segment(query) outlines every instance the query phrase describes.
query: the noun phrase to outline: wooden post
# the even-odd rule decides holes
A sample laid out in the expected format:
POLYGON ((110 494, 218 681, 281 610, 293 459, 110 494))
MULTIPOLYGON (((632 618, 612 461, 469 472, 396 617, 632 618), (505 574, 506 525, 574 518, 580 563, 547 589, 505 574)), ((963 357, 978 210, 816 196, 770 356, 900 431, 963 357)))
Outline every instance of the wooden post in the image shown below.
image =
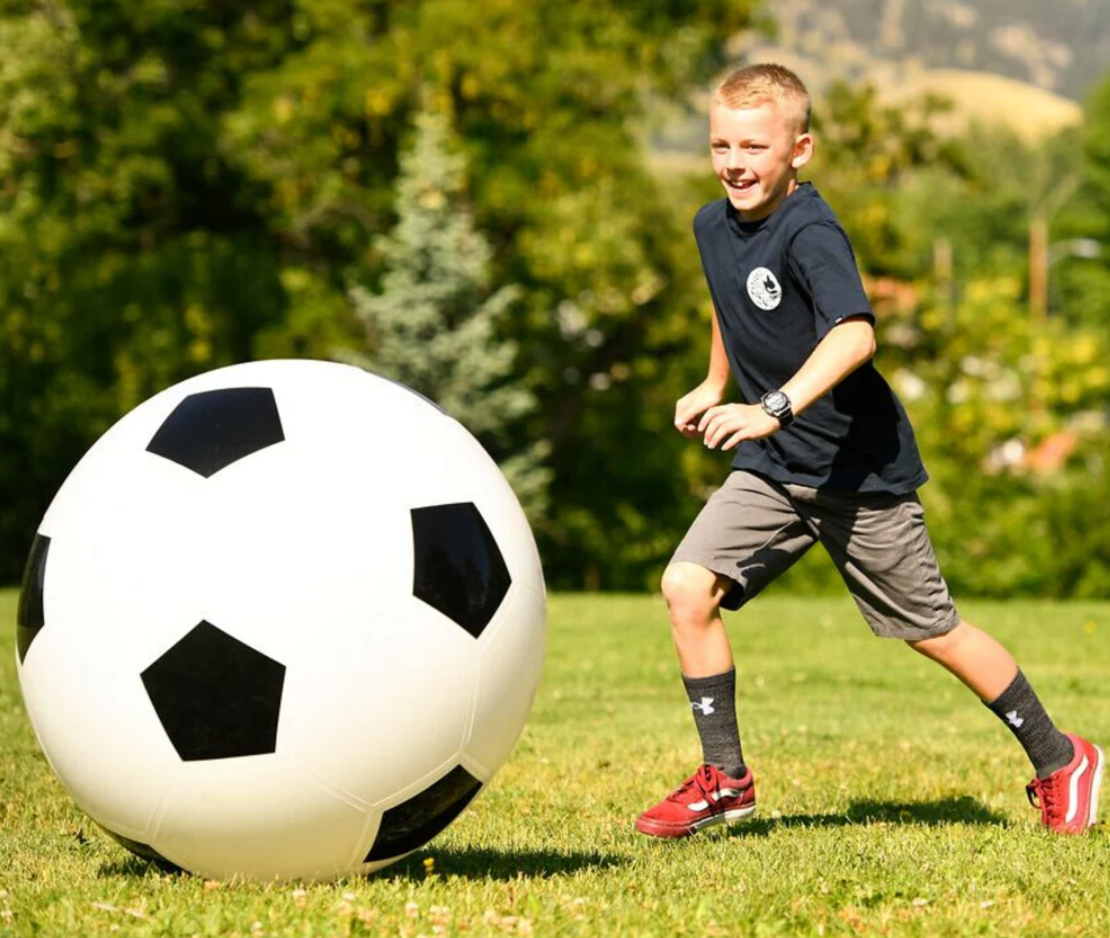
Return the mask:
POLYGON ((934 275, 938 299, 943 306, 947 324, 951 327, 955 318, 955 299, 952 242, 947 238, 937 238, 934 242, 933 248, 934 262, 934 275))
POLYGON ((1048 231, 1047 218, 1043 215, 1037 214, 1030 219, 1029 242, 1029 309, 1031 318, 1036 322, 1043 322, 1047 315, 1048 297, 1048 231))

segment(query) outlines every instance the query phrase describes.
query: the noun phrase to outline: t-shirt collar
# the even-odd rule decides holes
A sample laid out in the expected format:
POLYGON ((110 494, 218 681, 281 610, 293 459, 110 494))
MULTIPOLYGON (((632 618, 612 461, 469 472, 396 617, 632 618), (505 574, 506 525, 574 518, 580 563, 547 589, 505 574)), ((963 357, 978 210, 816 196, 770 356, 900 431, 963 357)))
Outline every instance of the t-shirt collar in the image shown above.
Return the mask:
POLYGON ((753 221, 741 221, 738 212, 726 198, 726 218, 730 228, 735 233, 746 237, 756 233, 771 225, 772 221, 781 216, 786 209, 805 200, 816 192, 811 183, 807 182, 800 182, 792 193, 790 193, 779 208, 763 218, 753 221))

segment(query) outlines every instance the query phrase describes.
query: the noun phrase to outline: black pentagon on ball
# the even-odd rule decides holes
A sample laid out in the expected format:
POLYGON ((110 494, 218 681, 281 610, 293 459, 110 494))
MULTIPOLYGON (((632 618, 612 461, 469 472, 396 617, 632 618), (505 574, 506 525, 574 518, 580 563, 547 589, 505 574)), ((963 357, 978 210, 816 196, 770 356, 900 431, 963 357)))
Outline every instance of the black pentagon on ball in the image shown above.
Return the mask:
POLYGON ((491 620, 511 586, 511 578, 500 550, 482 515, 473 503, 466 502, 411 509, 414 551, 413 591, 415 596, 438 610, 477 639, 491 620))
POLYGON ((443 778, 402 803, 385 811, 374 843, 364 861, 368 863, 400 856, 418 848, 429 841, 443 830, 461 813, 482 787, 482 783, 461 766, 457 766, 443 778))
POLYGON ((238 640, 204 620, 141 673, 143 684, 168 737, 183 761, 209 760, 274 753, 285 672, 285 666, 238 640))
POLYGON ((285 439, 273 392, 270 388, 240 387, 201 392, 185 397, 165 420, 147 446, 149 452, 166 458, 207 478, 237 461, 285 439))
POLYGON ((45 572, 51 539, 36 533, 27 561, 22 582, 17 613, 17 652, 20 663, 24 661, 33 641, 45 625, 44 606, 45 572))

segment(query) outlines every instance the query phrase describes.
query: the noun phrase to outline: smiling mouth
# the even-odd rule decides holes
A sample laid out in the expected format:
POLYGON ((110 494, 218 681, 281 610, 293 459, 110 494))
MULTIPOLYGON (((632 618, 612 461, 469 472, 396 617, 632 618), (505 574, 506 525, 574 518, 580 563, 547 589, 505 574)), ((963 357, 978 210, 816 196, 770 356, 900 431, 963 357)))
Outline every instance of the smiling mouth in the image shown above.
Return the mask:
POLYGON ((726 185, 730 190, 738 192, 746 192, 755 186, 755 180, 730 180, 726 179, 725 181, 726 185))

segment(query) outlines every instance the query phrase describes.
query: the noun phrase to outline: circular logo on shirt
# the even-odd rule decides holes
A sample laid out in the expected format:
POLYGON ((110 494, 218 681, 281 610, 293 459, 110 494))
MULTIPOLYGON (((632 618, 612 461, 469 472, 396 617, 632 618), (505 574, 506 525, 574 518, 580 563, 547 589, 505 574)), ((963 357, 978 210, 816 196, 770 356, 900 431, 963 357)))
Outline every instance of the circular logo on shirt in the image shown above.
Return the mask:
POLYGON ((750 272, 747 281, 747 290, 752 301, 760 308, 764 310, 773 310, 780 304, 782 296, 782 289, 774 274, 768 269, 764 267, 757 267, 750 272))

